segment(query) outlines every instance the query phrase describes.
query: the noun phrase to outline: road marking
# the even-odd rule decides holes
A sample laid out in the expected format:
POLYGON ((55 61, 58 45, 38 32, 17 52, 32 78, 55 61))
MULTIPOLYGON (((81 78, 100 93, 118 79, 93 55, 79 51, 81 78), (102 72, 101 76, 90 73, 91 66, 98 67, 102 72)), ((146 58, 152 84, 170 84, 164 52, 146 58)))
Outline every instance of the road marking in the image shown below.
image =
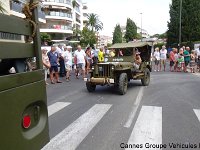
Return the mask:
POLYGON ((141 110, 137 120, 130 137, 128 143, 129 144, 142 144, 143 146, 143 150, 144 150, 148 149, 144 147, 145 145, 145 143, 156 144, 162 144, 162 107, 147 106, 143 106, 141 110))
POLYGON ((198 109, 193 109, 193 110, 197 117, 200 123, 200 110, 198 109))
POLYGON ((138 94, 132 109, 132 112, 131 112, 127 121, 124 126, 124 127, 129 128, 131 125, 134 118, 136 112, 138 108, 142 98, 143 97, 144 87, 141 87, 138 94))
POLYGON ((71 104, 72 103, 66 102, 57 102, 49 106, 48 107, 48 116, 50 116, 59 111, 67 106, 71 104))
POLYGON ((111 107, 113 105, 107 104, 97 104, 95 105, 76 120, 61 132, 52 139, 42 150, 75 150, 77 147, 89 133, 101 119, 111 107))

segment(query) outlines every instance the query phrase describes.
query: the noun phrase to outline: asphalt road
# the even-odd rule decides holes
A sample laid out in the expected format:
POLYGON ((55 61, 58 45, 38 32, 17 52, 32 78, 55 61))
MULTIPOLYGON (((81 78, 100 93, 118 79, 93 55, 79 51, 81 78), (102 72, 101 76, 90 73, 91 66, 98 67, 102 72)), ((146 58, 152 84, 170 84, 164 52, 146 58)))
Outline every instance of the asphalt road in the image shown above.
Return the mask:
POLYGON ((80 150, 120 150, 125 148, 126 144, 136 149, 159 149, 162 147, 167 150, 192 149, 200 149, 200 92, 199 88, 200 82, 200 75, 196 75, 187 73, 155 72, 151 72, 151 84, 147 87, 142 87, 140 81, 131 81, 126 95, 121 96, 111 87, 97 87, 96 92, 92 93, 87 92, 84 81, 80 79, 76 79, 72 76, 70 82, 66 82, 63 77, 61 84, 49 85, 47 87, 48 107, 50 115, 49 118, 49 128, 51 141, 42 149, 47 150, 71 150, 75 149, 80 150))

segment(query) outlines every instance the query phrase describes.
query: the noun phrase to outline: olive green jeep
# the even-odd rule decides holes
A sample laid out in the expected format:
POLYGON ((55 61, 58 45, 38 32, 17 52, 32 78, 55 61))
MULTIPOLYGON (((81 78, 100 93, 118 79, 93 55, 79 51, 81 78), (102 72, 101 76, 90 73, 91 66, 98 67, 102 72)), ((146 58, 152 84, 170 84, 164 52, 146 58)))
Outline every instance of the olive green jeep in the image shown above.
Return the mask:
POLYGON ((141 80, 142 85, 144 86, 148 86, 150 82, 151 60, 150 62, 151 56, 152 43, 144 42, 135 42, 133 43, 121 43, 115 44, 109 48, 111 53, 111 51, 115 51, 115 55, 114 57, 110 56, 105 56, 105 58, 104 62, 101 62, 93 65, 90 72, 90 77, 88 78, 84 78, 84 81, 86 81, 86 86, 88 91, 90 92, 94 92, 96 88, 97 84, 102 86, 107 85, 114 85, 118 90, 121 95, 124 95, 127 91, 128 82, 131 80, 141 80), (134 66, 135 58, 136 53, 140 53, 140 56, 142 61, 138 67, 134 66))

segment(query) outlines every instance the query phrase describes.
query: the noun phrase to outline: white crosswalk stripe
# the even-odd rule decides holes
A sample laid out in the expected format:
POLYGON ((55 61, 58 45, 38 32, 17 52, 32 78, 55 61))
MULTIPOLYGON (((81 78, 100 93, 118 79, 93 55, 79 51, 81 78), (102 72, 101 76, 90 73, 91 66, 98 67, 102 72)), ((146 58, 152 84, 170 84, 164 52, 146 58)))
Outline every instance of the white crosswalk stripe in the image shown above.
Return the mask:
POLYGON ((83 140, 90 132, 102 118, 111 107, 113 105, 107 104, 96 104, 71 124, 61 132, 52 139, 42 150, 73 150, 77 148, 78 146, 83 140))
MULTIPOLYGON (((128 142, 128 144, 140 144, 145 145, 145 143, 158 144, 162 144, 162 107, 148 106, 142 106, 140 113, 138 117, 135 125, 132 132, 128 142)), ((144 148, 143 146, 143 150, 145 150, 148 148, 144 148)))
POLYGON ((138 94, 134 104, 131 112, 127 121, 124 126, 124 127, 129 128, 131 125, 134 118, 136 112, 139 106, 141 100, 142 100, 144 89, 144 87, 141 87, 138 94))
POLYGON ((66 102, 57 102, 49 106, 48 107, 48 116, 50 116, 54 114, 67 106, 71 104, 72 103, 66 102))
POLYGON ((200 123, 200 109, 193 109, 193 110, 197 117, 200 123))

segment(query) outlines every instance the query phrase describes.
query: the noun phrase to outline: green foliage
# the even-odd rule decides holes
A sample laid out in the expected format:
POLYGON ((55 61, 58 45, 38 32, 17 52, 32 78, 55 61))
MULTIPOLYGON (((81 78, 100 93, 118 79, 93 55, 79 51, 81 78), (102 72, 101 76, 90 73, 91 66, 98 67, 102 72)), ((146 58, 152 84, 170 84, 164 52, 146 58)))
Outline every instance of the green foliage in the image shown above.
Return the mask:
POLYGON ((113 44, 118 43, 122 43, 122 33, 121 28, 119 24, 117 24, 114 30, 113 37, 113 44))
POLYGON ((51 40, 51 36, 49 34, 45 33, 40 33, 41 41, 42 43, 46 42, 50 42, 51 40))
MULTIPOLYGON (((185 42, 190 41, 188 42, 199 40, 200 38, 200 8, 199 10, 200 6, 199 0, 182 0, 182 16, 181 20, 182 26, 182 34, 181 41, 185 42)), ((180 0, 172 0, 172 4, 170 6, 170 22, 168 22, 168 32, 167 30, 168 45, 177 45, 178 42, 179 44, 179 22, 180 4, 180 0)))
POLYGON ((134 38, 137 39, 141 39, 142 38, 141 34, 137 33, 136 37, 134 38))
POLYGON ((80 44, 85 47, 88 45, 92 46, 97 43, 97 39, 95 33, 87 28, 85 27, 84 27, 81 33, 80 44))
POLYGON ((126 42, 132 41, 133 39, 137 37, 137 27, 134 21, 133 21, 129 18, 127 18, 126 31, 125 36, 126 42))
POLYGON ((92 30, 93 32, 94 30, 97 31, 104 29, 103 28, 103 23, 99 20, 99 16, 96 14, 92 13, 87 15, 88 21, 86 25, 87 28, 92 30))
POLYGON ((75 8, 76 4, 76 0, 72 0, 72 7, 75 8))
POLYGON ((152 36, 150 37, 155 37, 159 39, 163 39, 167 38, 167 33, 166 32, 162 34, 155 34, 152 36))

